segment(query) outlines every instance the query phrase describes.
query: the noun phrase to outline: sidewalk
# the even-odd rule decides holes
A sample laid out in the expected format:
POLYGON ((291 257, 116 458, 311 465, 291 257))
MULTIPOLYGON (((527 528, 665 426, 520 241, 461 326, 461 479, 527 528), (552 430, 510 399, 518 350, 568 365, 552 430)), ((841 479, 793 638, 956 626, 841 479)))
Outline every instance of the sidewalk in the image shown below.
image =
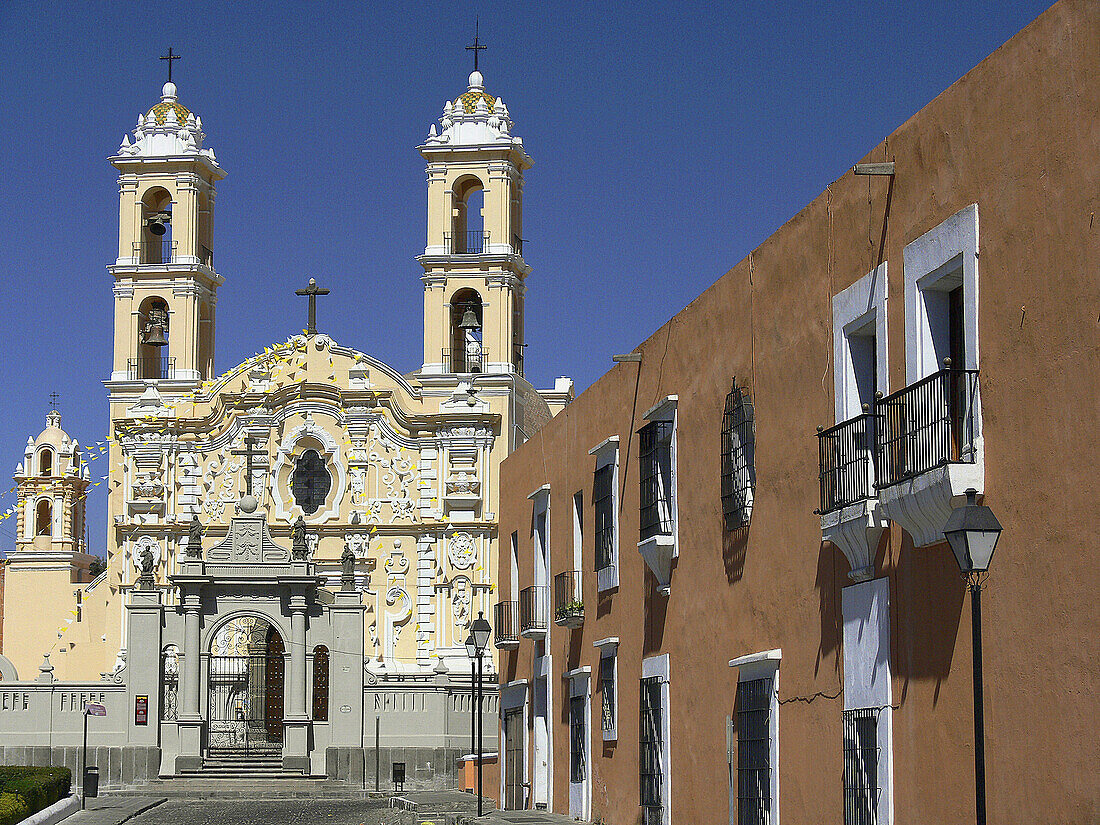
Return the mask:
POLYGON ((105 796, 87 800, 86 810, 79 811, 63 820, 66 825, 118 825, 166 801, 165 797, 127 797, 105 796))

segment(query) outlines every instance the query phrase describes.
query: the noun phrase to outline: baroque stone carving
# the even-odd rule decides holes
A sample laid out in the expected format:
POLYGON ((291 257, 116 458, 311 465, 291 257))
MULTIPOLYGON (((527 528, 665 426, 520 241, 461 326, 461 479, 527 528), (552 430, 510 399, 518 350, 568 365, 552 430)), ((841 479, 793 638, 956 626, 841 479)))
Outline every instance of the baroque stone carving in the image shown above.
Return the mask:
POLYGON ((460 532, 452 535, 448 542, 448 557, 452 566, 458 569, 466 569, 472 566, 477 558, 477 550, 473 536, 465 532, 460 532))

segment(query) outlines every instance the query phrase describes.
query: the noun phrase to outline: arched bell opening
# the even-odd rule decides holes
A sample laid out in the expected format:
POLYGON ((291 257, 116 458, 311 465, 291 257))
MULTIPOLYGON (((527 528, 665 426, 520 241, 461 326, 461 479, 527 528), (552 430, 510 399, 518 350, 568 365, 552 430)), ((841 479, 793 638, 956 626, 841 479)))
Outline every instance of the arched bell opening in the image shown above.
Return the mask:
POLYGON ((158 296, 150 296, 140 304, 137 321, 138 353, 134 371, 137 379, 161 379, 167 377, 167 361, 165 357, 168 345, 169 311, 167 302, 158 296))
POLYGON ((142 208, 141 215, 142 226, 136 256, 140 264, 157 264, 170 262, 175 254, 171 230, 172 208, 172 199, 168 190, 158 187, 146 191, 141 201, 142 208))
POLYGON ((198 368, 202 379, 208 379, 214 377, 214 317, 212 307, 206 302, 201 302, 199 308, 198 368))
POLYGON ((208 741, 210 750, 227 749, 258 751, 282 750, 283 726, 286 656, 285 645, 279 632, 271 623, 258 616, 244 615, 231 618, 215 632, 210 643, 208 681, 208 741))
POLYGON ((488 239, 485 231, 484 210, 484 186, 481 180, 473 176, 468 176, 457 181, 452 188, 452 230, 451 253, 456 254, 480 254, 484 251, 488 239))
POLYGON ((483 372, 486 354, 482 342, 482 329, 483 307, 480 295, 473 289, 465 288, 456 292, 450 301, 450 350, 449 355, 450 373, 478 373, 483 372))
POLYGON ((43 448, 39 455, 39 476, 48 477, 53 474, 53 451, 48 448, 43 448))
POLYGON ((49 537, 53 535, 53 502, 49 499, 42 499, 37 503, 35 511, 36 515, 35 522, 35 536, 42 536, 49 537))

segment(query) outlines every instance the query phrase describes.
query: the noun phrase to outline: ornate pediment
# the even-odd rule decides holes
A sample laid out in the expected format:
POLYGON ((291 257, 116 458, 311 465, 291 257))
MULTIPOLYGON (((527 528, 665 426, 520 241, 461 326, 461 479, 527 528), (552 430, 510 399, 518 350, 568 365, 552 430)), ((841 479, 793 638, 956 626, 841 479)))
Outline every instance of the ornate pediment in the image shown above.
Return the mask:
POLYGON ((286 563, 290 561, 290 550, 276 545, 270 535, 265 514, 257 511, 257 503, 254 497, 246 495, 238 505, 238 513, 232 518, 228 534, 225 540, 207 552, 207 561, 247 565, 286 563))

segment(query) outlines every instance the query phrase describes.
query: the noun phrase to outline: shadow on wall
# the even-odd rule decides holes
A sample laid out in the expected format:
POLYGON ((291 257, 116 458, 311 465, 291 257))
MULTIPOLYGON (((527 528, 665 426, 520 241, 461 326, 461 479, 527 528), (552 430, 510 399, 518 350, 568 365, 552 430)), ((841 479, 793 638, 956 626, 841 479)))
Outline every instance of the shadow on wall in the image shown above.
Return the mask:
POLYGON ((891 578, 892 661, 895 673, 902 681, 900 700, 904 700, 911 679, 925 680, 931 678, 937 681, 932 703, 938 702, 941 681, 950 674, 966 595, 966 587, 959 573, 956 561, 946 543, 914 549, 910 535, 902 533, 896 564, 883 563, 891 578))
POLYGON ((725 520, 724 516, 719 516, 722 539, 722 559, 727 582, 732 585, 740 581, 743 575, 744 565, 749 534, 749 524, 732 530, 725 529, 725 520))
POLYGON ((819 602, 819 644, 814 670, 815 676, 819 674, 822 661, 832 655, 834 664, 833 671, 839 675, 840 671, 840 658, 838 654, 842 629, 842 618, 840 612, 841 588, 851 583, 847 576, 848 564, 842 552, 830 542, 822 542, 819 549, 815 585, 819 602))
MULTIPOLYGON (((643 656, 662 651, 668 601, 668 596, 663 595, 659 592, 657 580, 646 566, 645 575, 644 623, 643 656)), ((673 572, 676 565, 673 561, 673 572)))
POLYGON ((575 629, 569 631, 569 641, 566 653, 566 670, 571 671, 580 667, 583 636, 581 629, 575 629))

